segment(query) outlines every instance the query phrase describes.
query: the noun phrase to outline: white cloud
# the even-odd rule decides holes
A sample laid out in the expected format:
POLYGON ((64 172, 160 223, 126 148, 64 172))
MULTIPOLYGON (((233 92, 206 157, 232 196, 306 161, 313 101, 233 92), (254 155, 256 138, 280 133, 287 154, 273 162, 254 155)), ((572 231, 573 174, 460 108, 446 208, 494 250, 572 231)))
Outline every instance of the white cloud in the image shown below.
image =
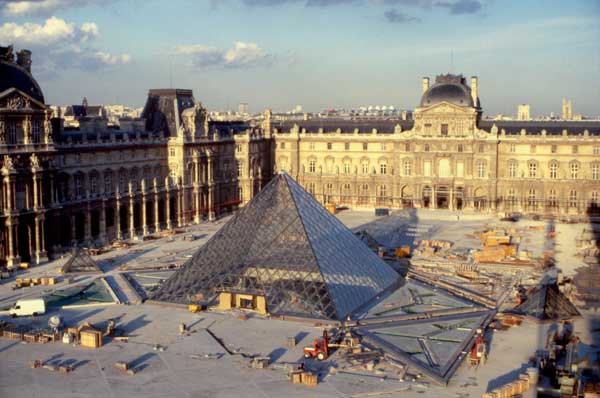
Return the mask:
POLYGON ((235 68, 248 67, 271 64, 274 57, 254 43, 248 43, 239 41, 234 43, 233 48, 227 49, 221 49, 200 44, 186 45, 180 45, 175 48, 175 53, 181 55, 188 56, 193 66, 200 67, 208 67, 213 66, 220 67, 235 68))
POLYGON ((56 17, 50 17, 42 24, 29 23, 19 24, 10 22, 0 25, 0 43, 14 44, 16 49, 26 48, 32 51, 34 73, 40 71, 44 74, 53 74, 65 68, 95 69, 105 66, 111 66, 129 63, 131 59, 130 54, 113 54, 102 51, 94 46, 93 42, 100 34, 97 24, 93 22, 85 22, 79 26, 56 17))
POLYGON ((55 11, 65 9, 76 7, 82 7, 95 2, 101 4, 107 3, 106 1, 98 0, 25 0, 11 0, 4 2, 6 3, 2 9, 3 13, 10 16, 16 17, 32 15, 43 16, 47 16, 52 15, 55 11))

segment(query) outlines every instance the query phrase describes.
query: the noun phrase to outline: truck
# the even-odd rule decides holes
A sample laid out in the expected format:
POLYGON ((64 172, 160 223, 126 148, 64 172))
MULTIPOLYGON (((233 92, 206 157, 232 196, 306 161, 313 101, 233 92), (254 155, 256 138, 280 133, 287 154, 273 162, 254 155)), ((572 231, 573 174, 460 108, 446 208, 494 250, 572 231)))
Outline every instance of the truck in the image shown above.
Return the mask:
POLYGON ((40 298, 38 299, 28 299, 18 300, 14 306, 9 309, 9 313, 11 317, 24 316, 32 316, 41 315, 46 312, 46 305, 44 299, 40 298))

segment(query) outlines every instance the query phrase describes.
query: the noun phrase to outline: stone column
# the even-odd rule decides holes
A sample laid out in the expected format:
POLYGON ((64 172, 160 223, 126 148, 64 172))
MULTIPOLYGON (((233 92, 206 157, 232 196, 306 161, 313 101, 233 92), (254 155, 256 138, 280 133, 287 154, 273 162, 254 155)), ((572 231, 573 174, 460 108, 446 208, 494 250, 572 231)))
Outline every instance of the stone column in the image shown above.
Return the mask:
POLYGON ((34 210, 35 210, 39 209, 40 205, 39 196, 39 179, 38 174, 34 172, 32 180, 33 184, 33 206, 34 210))
POLYGON ((166 229, 171 230, 173 226, 172 225, 170 210, 171 199, 170 194, 170 190, 169 179, 167 176, 165 181, 166 199, 166 213, 165 211, 166 219, 166 229))
POLYGON ((208 215, 209 221, 214 221, 216 218, 216 214, 214 206, 214 182, 213 175, 212 158, 208 156, 208 215))
POLYGON ((121 227, 121 198, 117 189, 116 197, 116 201, 115 222, 115 226, 116 238, 117 240, 121 240, 123 239, 121 227))
POLYGON ((196 183, 194 187, 195 210, 195 218, 194 220, 196 224, 199 224, 201 219, 201 215, 200 211, 201 207, 200 202, 200 193, 198 184, 196 183))
POLYGON ((91 207, 89 201, 86 206, 85 215, 84 236, 84 240, 87 245, 91 244, 92 239, 91 232, 91 207))
POLYGON ((106 244, 107 242, 106 231, 106 200, 104 197, 101 202, 101 207, 99 219, 99 240, 102 245, 106 244))
POLYGON ((35 264, 40 264, 44 262, 48 261, 47 255, 44 249, 44 237, 43 228, 44 214, 38 214, 35 218, 35 247, 34 258, 35 264))
POLYGON ((184 225, 184 221, 183 196, 183 192, 184 188, 182 182, 181 184, 181 180, 178 185, 176 193, 177 215, 177 223, 178 227, 182 227, 184 225))
POLYGON ((143 236, 145 236, 149 235, 149 232, 147 222, 147 204, 146 191, 146 187, 145 180, 142 180, 141 184, 142 190, 142 225, 143 233, 142 231, 143 236))
POLYGON ((430 204, 430 208, 432 209, 436 209, 437 207, 437 201, 436 190, 435 185, 432 184, 431 191, 430 204))
POLYGON ((12 268, 18 267, 20 263, 20 257, 17 250, 17 234, 18 218, 14 217, 7 217, 6 221, 8 236, 8 248, 7 267, 12 268))
POLYGON ((452 185, 449 187, 449 191, 450 190, 448 195, 449 199, 449 208, 450 210, 454 210, 454 188, 452 185))
POLYGON ((159 195, 157 183, 157 179, 155 178, 153 179, 154 197, 154 213, 155 233, 157 233, 160 231, 159 206, 159 195))
POLYGON ((76 216, 73 214, 70 215, 71 223, 71 245, 73 246, 77 245, 76 232, 76 216))
POLYGON ((133 239, 132 240, 137 238, 136 234, 135 225, 135 211, 134 213, 135 207, 135 196, 133 190, 133 186, 131 182, 129 182, 129 225, 130 239, 133 239))

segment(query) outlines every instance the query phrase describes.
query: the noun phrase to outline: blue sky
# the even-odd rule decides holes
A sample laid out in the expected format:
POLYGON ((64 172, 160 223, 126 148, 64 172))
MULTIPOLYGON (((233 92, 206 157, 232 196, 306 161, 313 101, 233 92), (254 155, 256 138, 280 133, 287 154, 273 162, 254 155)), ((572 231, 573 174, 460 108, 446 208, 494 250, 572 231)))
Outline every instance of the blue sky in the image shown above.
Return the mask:
POLYGON ((42 0, 22 1, 0 0, 0 43, 33 50, 33 70, 46 95, 47 102, 59 104, 78 103, 84 95, 93 103, 120 103, 142 106, 149 88, 169 87, 171 75, 174 87, 193 89, 195 97, 211 109, 235 108, 237 102, 248 102, 254 112, 269 106, 275 110, 287 110, 300 103, 308 110, 378 104, 413 109, 420 99, 421 77, 450 72, 479 76, 480 96, 485 114, 514 114, 518 103, 530 103, 534 115, 560 112, 562 96, 572 99, 575 114, 600 115, 600 1, 512 0, 63 0, 42 0))

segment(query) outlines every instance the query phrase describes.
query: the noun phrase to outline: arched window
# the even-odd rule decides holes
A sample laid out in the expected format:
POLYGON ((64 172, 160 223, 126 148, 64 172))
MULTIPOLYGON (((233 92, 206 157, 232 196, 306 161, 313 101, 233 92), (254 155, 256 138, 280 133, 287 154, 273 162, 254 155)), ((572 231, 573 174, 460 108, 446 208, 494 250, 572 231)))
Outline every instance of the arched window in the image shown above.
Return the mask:
POLYGON ((556 191, 555 189, 551 189, 548 194, 548 206, 551 208, 557 208, 558 206, 557 196, 556 191))
POLYGON ((309 173, 315 173, 316 167, 316 161, 314 160, 309 160, 309 173))
POLYGON ((532 178, 536 178, 537 176, 537 163, 535 162, 529 162, 528 167, 529 173, 529 177, 532 178))
POLYGON ((463 145, 461 144, 459 144, 457 148, 457 152, 462 153, 463 151, 463 145))
POLYGON ((314 196, 315 192, 315 183, 313 182, 309 182, 307 186, 307 190, 310 194, 314 196))
POLYGON ((369 188, 368 184, 362 184, 360 188, 360 192, 358 200, 359 205, 365 205, 369 203, 369 188))
POLYGON ((574 179, 578 179, 579 165, 578 163, 571 163, 570 168, 571 174, 571 178, 574 179))
POLYGON ((556 179, 557 177, 558 164, 556 162, 552 162, 550 165, 550 178, 552 179, 556 179))
POLYGON ((512 178, 516 178, 517 176, 518 163, 515 161, 510 161, 509 164, 509 177, 512 178))
POLYGON ((528 193, 528 207, 531 209, 535 209, 537 204, 536 194, 536 190, 534 189, 530 189, 528 193))
POLYGON ((387 174, 387 164, 385 163, 381 163, 380 166, 380 174, 385 175, 387 174))
POLYGON ((576 190, 572 190, 570 191, 569 200, 569 207, 577 207, 578 201, 578 197, 577 192, 576 190))
POLYGON ((342 185, 342 189, 340 202, 343 204, 350 204, 351 202, 351 187, 349 183, 346 183, 342 185))

